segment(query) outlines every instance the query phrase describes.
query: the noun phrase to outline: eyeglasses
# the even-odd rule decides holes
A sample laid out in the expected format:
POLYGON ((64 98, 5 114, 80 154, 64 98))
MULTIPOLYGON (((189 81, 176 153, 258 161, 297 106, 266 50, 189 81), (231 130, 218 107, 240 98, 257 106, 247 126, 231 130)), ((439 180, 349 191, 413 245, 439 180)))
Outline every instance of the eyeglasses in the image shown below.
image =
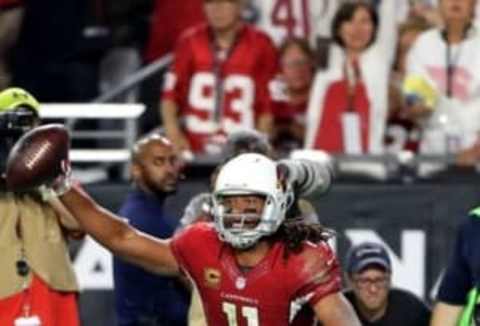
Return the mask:
POLYGON ((307 59, 297 59, 295 60, 283 60, 281 63, 284 68, 302 68, 307 66, 311 66, 311 61, 307 59))
POLYGON ((353 278, 353 282, 357 285, 356 286, 362 289, 368 288, 372 286, 372 285, 378 288, 384 288, 388 285, 390 281, 390 277, 388 276, 383 276, 379 277, 372 278, 366 277, 361 277, 353 278))

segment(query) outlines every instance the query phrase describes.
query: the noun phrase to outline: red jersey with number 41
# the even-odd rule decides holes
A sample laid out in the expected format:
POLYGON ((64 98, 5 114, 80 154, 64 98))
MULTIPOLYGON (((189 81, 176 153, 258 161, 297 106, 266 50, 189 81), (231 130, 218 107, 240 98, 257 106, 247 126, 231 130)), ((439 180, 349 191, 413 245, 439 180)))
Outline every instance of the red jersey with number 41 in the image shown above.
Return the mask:
POLYGON ((314 45, 316 36, 328 36, 330 33, 330 24, 333 14, 335 14, 338 0, 263 0, 254 2, 259 11, 259 17, 258 26, 268 34, 273 39, 276 44, 281 44, 286 37, 299 37, 307 39, 314 45))
POLYGON ((313 306, 326 296, 340 291, 340 276, 339 265, 331 249, 326 243, 316 244, 306 242, 300 252, 284 257, 285 245, 281 242, 274 243, 265 257, 255 266, 248 270, 242 270, 237 264, 232 248, 219 239, 213 224, 204 222, 191 225, 173 238, 171 245, 175 257, 182 270, 192 279, 200 294, 208 323, 212 326, 254 326, 312 325, 313 319, 312 310, 305 306, 313 306))
POLYGON ((262 114, 270 112, 267 88, 268 83, 275 75, 278 67, 276 50, 268 36, 249 25, 244 25, 238 33, 233 46, 227 51, 216 50, 215 43, 211 32, 207 25, 202 25, 189 30, 182 36, 177 45, 174 56, 174 61, 166 78, 163 98, 172 100, 178 105, 180 117, 183 121, 185 131, 194 152, 205 152, 205 147, 212 138, 219 135, 225 135, 240 129, 255 128, 255 120, 262 114))

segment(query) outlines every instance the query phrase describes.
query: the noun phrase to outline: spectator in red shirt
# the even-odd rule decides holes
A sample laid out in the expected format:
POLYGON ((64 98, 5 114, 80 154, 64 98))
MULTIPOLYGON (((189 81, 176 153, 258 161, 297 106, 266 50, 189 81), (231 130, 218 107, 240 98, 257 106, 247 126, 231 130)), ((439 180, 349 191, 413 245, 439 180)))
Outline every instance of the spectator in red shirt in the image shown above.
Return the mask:
POLYGON ((314 54, 309 45, 308 40, 301 38, 289 38, 281 46, 279 50, 281 73, 280 77, 270 85, 270 94, 274 117, 274 146, 280 152, 288 152, 293 149, 303 147, 305 128, 305 117, 307 105, 314 74, 314 54))
POLYGON ((177 43, 174 62, 166 78, 162 104, 162 117, 167 136, 173 141, 177 151, 188 151, 198 154, 211 154, 219 152, 225 140, 225 136, 234 131, 255 127, 263 132, 270 132, 272 121, 272 115, 269 108, 267 85, 277 71, 277 59, 276 50, 268 36, 249 25, 242 22, 241 15, 243 4, 242 0, 205 0, 204 8, 208 24, 200 25, 186 32, 177 43))

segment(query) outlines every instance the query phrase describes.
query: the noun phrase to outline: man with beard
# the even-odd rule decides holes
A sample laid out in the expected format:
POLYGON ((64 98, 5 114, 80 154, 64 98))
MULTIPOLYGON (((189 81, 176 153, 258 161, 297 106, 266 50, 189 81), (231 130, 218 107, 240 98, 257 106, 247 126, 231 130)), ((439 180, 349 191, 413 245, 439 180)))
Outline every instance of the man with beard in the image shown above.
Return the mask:
MULTIPOLYGON (((131 153, 131 165, 130 172, 134 188, 128 195, 120 210, 120 215, 127 218, 129 224, 141 231, 160 238, 170 237, 174 230, 174 226, 164 212, 163 205, 165 198, 176 190, 179 173, 179 165, 171 144, 168 139, 158 134, 150 134, 139 140, 134 146, 131 153)), ((124 261, 119 257, 114 257, 114 276, 117 325, 122 326, 133 326, 186 325, 187 299, 180 291, 180 285, 177 289, 174 278, 155 275, 124 261)))
POLYGON ((344 293, 346 297, 352 304, 363 326, 401 326, 405 325, 414 326, 427 326, 429 321, 430 313, 430 309, 421 300, 411 293, 405 290, 397 289, 391 287, 391 276, 392 270, 391 261, 385 248, 377 243, 366 242, 359 245, 352 247, 348 254, 347 262, 345 266, 347 274, 347 279, 351 289, 344 293))

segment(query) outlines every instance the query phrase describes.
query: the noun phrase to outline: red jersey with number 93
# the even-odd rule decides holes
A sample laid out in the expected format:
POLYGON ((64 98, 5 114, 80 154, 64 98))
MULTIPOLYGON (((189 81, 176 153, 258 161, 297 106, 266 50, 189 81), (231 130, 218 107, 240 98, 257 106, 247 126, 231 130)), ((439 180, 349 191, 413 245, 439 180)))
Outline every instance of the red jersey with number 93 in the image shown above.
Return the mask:
POLYGON ((205 24, 187 31, 178 42, 174 56, 174 61, 166 78, 163 97, 174 101, 179 109, 179 113, 183 121, 186 133, 194 152, 203 152, 207 143, 213 136, 228 134, 239 129, 254 128, 256 118, 264 113, 271 112, 268 104, 267 85, 277 72, 277 57, 275 48, 267 35, 247 25, 243 26, 238 33, 233 46, 228 50, 217 50, 210 29, 205 24))
POLYGON ((325 243, 317 244, 306 242, 300 252, 290 254, 286 259, 284 255, 285 247, 282 242, 275 242, 265 257, 255 266, 247 271, 243 270, 237 265, 232 247, 220 241, 212 223, 196 223, 174 237, 171 246, 175 257, 182 270, 186 272, 199 290, 208 324, 212 326, 271 326, 294 325, 312 325, 313 319, 312 307, 327 295, 340 291, 340 276, 339 265, 329 246, 325 243))

